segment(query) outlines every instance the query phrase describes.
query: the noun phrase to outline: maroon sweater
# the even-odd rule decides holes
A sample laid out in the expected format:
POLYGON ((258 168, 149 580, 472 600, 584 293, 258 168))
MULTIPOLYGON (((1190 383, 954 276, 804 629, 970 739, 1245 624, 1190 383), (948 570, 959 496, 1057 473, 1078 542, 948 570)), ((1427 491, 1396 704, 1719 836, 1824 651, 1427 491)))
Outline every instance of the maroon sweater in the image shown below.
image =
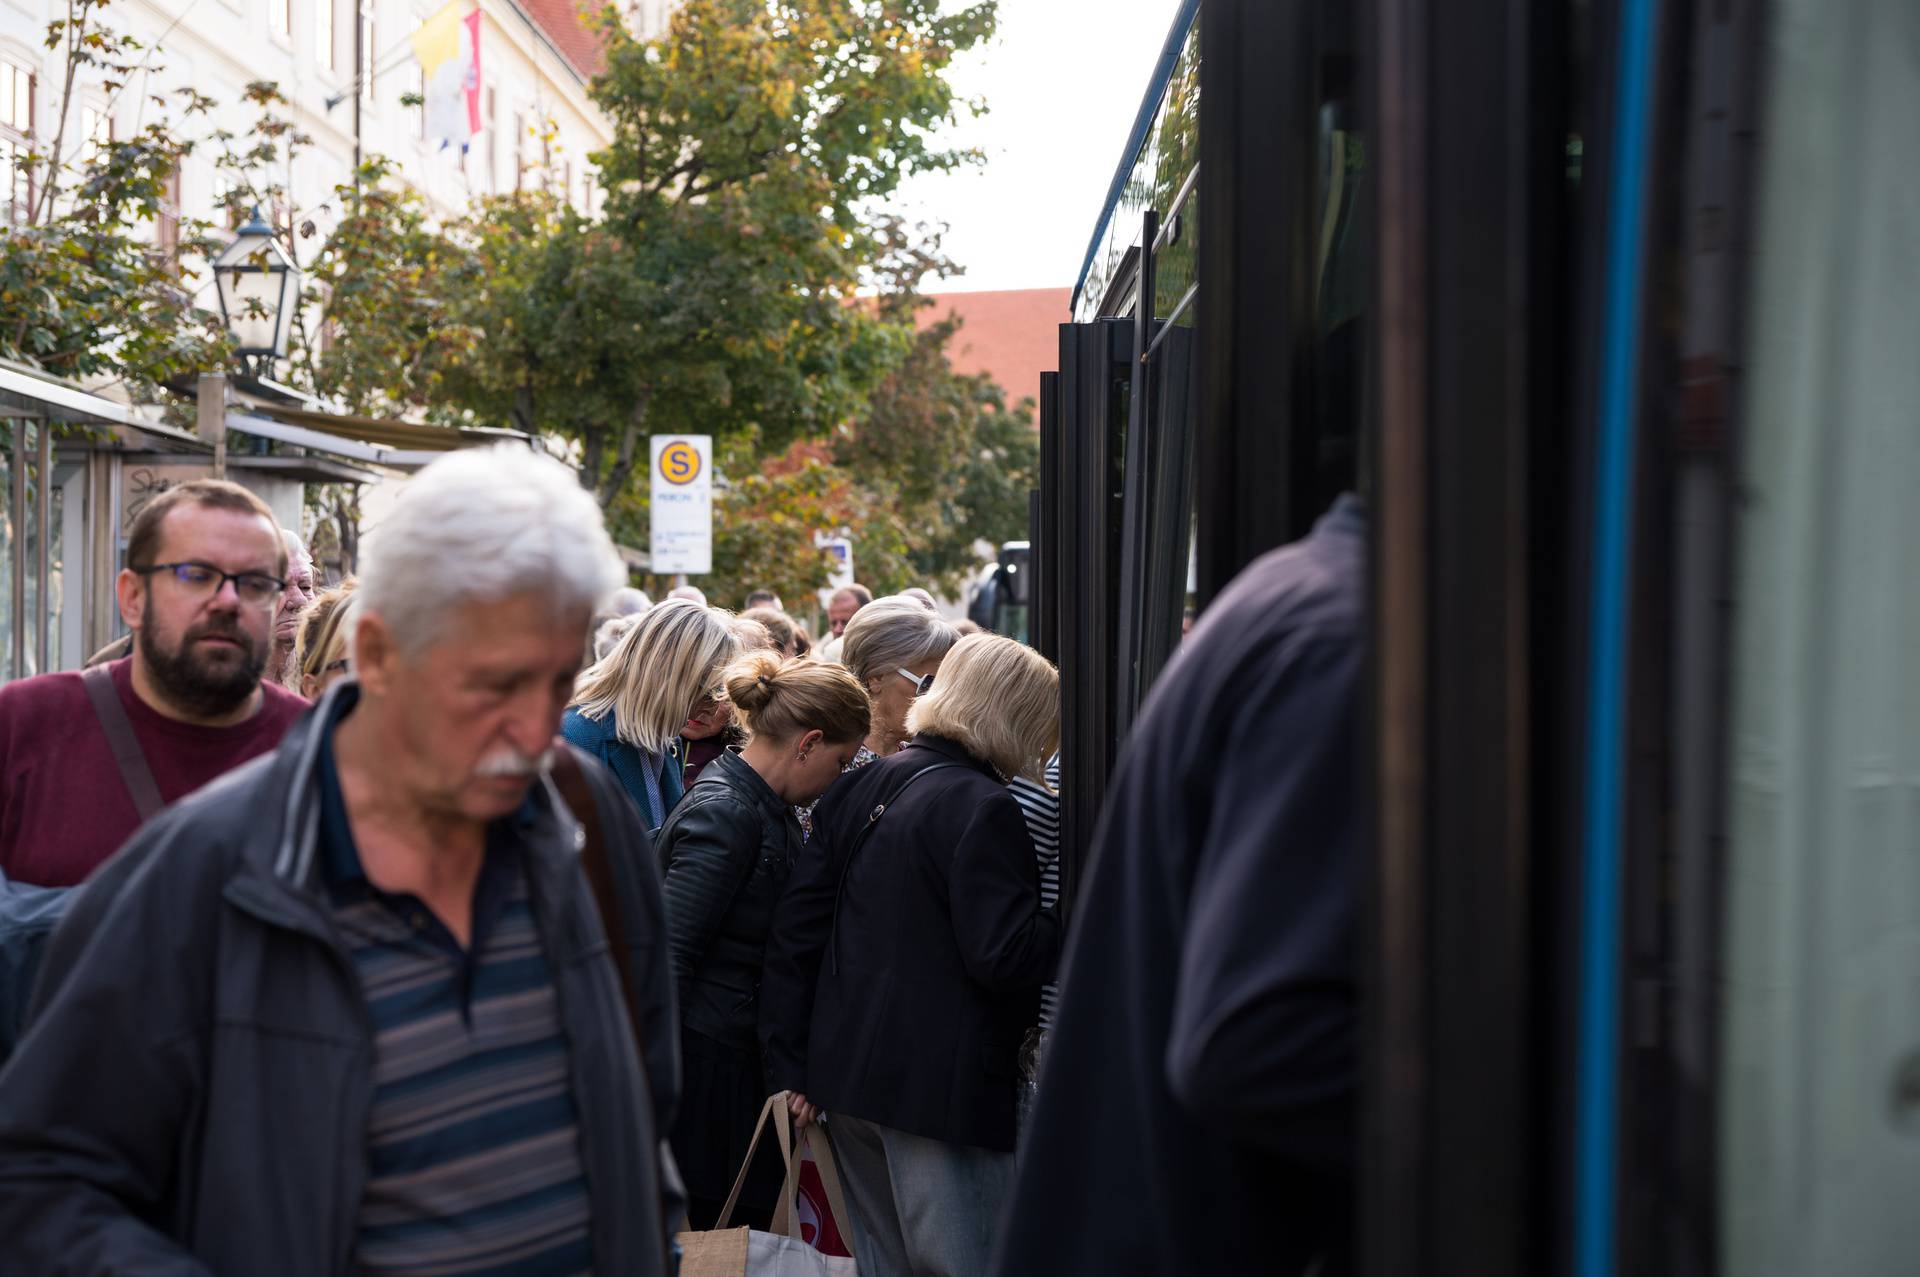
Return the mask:
MULTIPOLYGON (((11 682, 0 688, 0 870, 15 881, 54 886, 76 885, 121 846, 138 827, 138 816, 79 672, 59 672, 11 682)), ((108 667, 164 801, 170 804, 249 759, 273 750, 309 703, 273 684, 263 684, 263 702, 251 719, 233 726, 216 728, 179 723, 154 711, 133 691, 130 656, 108 667)))

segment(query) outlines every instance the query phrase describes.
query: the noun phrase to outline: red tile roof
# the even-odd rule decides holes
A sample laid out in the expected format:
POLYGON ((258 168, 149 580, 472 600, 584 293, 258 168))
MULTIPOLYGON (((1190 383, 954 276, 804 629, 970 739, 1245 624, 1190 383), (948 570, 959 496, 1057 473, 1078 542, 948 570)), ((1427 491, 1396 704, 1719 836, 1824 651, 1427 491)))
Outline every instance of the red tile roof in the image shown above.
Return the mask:
POLYGON ((1058 325, 1070 320, 1071 288, 935 293, 915 317, 922 329, 951 313, 960 316, 962 326, 949 345, 948 355, 953 368, 962 373, 987 372, 1004 389, 1009 405, 1038 396, 1040 373, 1058 368, 1058 325))
POLYGON ((589 23, 586 15, 596 10, 578 0, 513 0, 583 79, 590 79, 604 69, 603 39, 589 23))

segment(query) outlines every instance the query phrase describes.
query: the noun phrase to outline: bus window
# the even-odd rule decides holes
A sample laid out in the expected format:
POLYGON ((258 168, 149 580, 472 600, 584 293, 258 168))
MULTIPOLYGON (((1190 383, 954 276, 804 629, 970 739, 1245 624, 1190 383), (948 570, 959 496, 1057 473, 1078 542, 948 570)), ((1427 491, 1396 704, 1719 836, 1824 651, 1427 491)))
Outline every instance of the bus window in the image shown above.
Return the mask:
POLYGON ((1757 195, 1733 631, 1719 1139, 1720 1272, 1748 1277, 1845 1277, 1920 1272, 1920 972, 1920 579, 1913 568, 1920 521, 1920 167, 1910 162, 1920 106, 1920 7, 1908 0, 1777 0, 1772 9, 1757 195))

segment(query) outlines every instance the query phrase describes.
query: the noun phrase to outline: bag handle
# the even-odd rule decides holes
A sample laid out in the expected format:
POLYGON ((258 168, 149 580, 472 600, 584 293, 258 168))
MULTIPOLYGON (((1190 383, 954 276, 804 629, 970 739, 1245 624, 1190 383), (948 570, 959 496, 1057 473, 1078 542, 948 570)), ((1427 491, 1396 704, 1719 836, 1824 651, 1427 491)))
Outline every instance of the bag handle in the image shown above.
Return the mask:
POLYGON ((783 1091, 770 1096, 763 1106, 751 1141, 733 1185, 715 1225, 715 1231, 725 1230, 728 1226, 757 1151, 762 1135, 771 1119, 776 1125, 783 1161, 791 1179, 797 1160, 794 1155, 791 1116, 786 1103, 791 1092, 783 1091))
POLYGON ((114 685, 110 667, 103 664, 83 670, 82 680, 140 821, 144 823, 165 807, 151 769, 114 685))
POLYGON ((805 1240, 800 1235, 797 1211, 791 1208, 797 1197, 800 1173, 804 1162, 802 1147, 810 1147, 828 1200, 828 1206, 840 1231, 841 1240, 851 1256, 855 1250, 850 1219, 832 1145, 831 1132, 823 1125, 815 1123, 798 1131, 799 1143, 789 1167, 788 1178, 771 1223, 770 1231, 789 1235, 796 1240, 805 1240))
POLYGON ((799 1189, 799 1179, 803 1164, 801 1145, 811 1146, 832 1215, 841 1231, 842 1240, 852 1254, 851 1220, 828 1131, 818 1123, 796 1130, 792 1126, 788 1101, 792 1093, 784 1090, 769 1097, 762 1108, 753 1136, 722 1210, 715 1222, 715 1232, 728 1229, 760 1142, 770 1120, 776 1127, 786 1171, 781 1194, 768 1230, 802 1242, 798 1212, 792 1208, 799 1189))

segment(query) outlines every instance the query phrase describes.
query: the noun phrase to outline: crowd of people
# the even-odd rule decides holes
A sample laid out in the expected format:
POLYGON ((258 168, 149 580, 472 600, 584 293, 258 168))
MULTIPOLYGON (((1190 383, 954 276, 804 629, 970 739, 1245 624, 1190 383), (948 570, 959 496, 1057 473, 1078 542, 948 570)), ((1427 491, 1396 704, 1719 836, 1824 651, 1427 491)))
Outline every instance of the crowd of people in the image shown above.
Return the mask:
MULTIPOLYGON (((851 1218, 838 1221, 864 1274, 1172 1270, 1035 1263, 1045 1243, 995 1253, 996 1239, 1036 1227, 1013 1202, 1053 1194, 1093 1209, 1066 1169, 1018 1177, 1023 1075, 1066 944, 1057 886, 1060 675, 1029 647, 947 618, 924 589, 878 598, 856 584, 832 593, 820 643, 766 590, 731 613, 684 586, 656 602, 629 586, 593 499, 560 464, 504 448, 455 454, 426 467, 367 540, 359 577, 319 590, 308 553, 245 488, 207 479, 170 488, 136 516, 117 593, 129 639, 77 672, 38 675, 0 689, 0 1000, 0 1232, 10 1272, 282 1274, 672 1273, 677 1231, 769 1223, 789 1176, 778 1152, 750 1156, 767 1097, 783 1095, 792 1124, 828 1131, 851 1218)), ((1180 795, 1140 775, 1132 820, 1177 844, 1180 795)), ((1038 1128, 1057 1127, 1056 1157, 1088 1135, 1041 1091, 1038 1128)), ((1205 1052, 1194 1060, 1195 1102, 1247 1120, 1213 1085, 1205 1052)), ((1139 886, 1120 882, 1107 921, 1142 907, 1139 886)))

